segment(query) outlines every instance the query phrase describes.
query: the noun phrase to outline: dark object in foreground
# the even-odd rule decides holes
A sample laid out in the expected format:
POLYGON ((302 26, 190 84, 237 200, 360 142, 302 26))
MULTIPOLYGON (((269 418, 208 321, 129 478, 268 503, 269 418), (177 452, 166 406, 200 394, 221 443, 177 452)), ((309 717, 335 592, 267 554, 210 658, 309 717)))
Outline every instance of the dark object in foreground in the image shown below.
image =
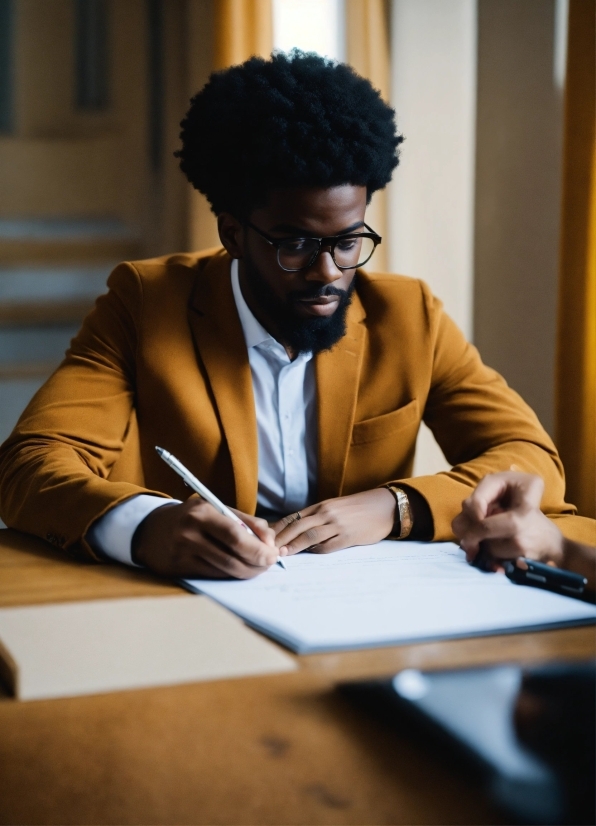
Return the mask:
POLYGON ((387 679, 342 684, 338 690, 353 701, 404 734, 420 736, 421 731, 434 752, 481 782, 490 799, 517 822, 594 824, 595 817, 596 662, 576 664, 557 664, 523 670, 515 665, 441 672, 425 672, 409 669, 387 679))
POLYGON ((522 559, 523 567, 511 561, 504 562, 505 574, 512 581, 517 584, 539 587, 569 596, 579 596, 583 594, 588 580, 581 575, 576 573, 547 565, 534 560, 522 559))

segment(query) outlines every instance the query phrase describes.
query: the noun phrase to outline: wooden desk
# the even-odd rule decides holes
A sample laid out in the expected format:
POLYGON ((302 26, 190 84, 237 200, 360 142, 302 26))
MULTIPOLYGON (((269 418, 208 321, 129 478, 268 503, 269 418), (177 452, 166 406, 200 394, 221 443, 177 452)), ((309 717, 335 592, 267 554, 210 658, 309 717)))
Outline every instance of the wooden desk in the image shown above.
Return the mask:
MULTIPOLYGON (((492 823, 504 821, 466 781, 436 761, 424 747, 401 739, 377 723, 359 715, 332 690, 338 679, 389 674, 405 667, 440 668, 509 661, 527 662, 595 656, 594 627, 565 630, 434 643, 299 658, 300 670, 291 674, 214 682, 71 699, 20 703, 5 696, 0 699, 0 822, 15 824, 55 823, 100 824, 307 824, 492 823)), ((0 531, 0 604, 4 606, 68 600, 179 593, 181 600, 192 597, 147 575, 116 566, 84 565, 64 560, 48 545, 9 531, 0 531)))

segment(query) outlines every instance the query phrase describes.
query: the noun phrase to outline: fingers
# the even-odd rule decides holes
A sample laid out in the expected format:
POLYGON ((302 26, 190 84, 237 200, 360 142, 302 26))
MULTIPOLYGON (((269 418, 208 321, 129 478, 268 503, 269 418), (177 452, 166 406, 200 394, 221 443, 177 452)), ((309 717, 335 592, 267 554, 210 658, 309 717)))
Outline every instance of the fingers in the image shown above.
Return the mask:
POLYGON ((275 540, 277 547, 282 547, 300 534, 305 530, 312 525, 313 518, 320 523, 323 517, 322 506, 310 506, 299 511, 300 517, 294 512, 284 517, 272 526, 275 536, 275 540))
MULTIPOLYGON (((239 578, 249 578, 265 570, 276 562, 278 554, 276 547, 265 544, 258 536, 251 535, 246 529, 229 518, 219 513, 209 503, 198 501, 188 508, 181 519, 178 532, 174 546, 177 550, 178 566, 197 564, 197 560, 202 560, 225 576, 239 578)), ((255 525, 262 533, 265 527, 257 523, 255 525)))
MULTIPOLYGON (((490 474, 482 479, 473 493, 462 504, 462 514, 472 521, 479 521, 501 510, 509 510, 533 508, 539 508, 544 488, 544 483, 540 476, 529 474, 510 471, 501 473, 490 474)), ((462 523, 458 522, 460 532, 462 523)))
POLYGON ((525 515, 514 511, 507 511, 490 516, 483 520, 469 525, 464 536, 460 541, 460 545, 465 552, 469 561, 474 561, 479 551, 480 543, 490 556, 500 559, 514 558, 524 554, 525 515))
POLYGON ((462 511, 452 522, 452 529, 455 536, 459 541, 460 545, 465 552, 469 563, 473 562, 480 549, 480 543, 483 536, 473 535, 472 531, 477 525, 482 524, 482 520, 473 519, 462 511))
POLYGON ((187 570, 179 575, 188 577, 205 576, 212 578, 223 578, 250 579, 265 571, 269 566, 257 566, 249 564, 226 548, 221 546, 214 540, 204 536, 199 552, 195 541, 182 542, 179 552, 181 557, 180 562, 180 567, 186 566, 187 570))
POLYGON ((460 540, 466 537, 468 529, 471 525, 475 524, 476 520, 471 519, 468 515, 462 511, 452 520, 452 530, 456 538, 460 540))
MULTIPOLYGON (((278 555, 275 546, 266 544, 257 536, 252 535, 243 527, 224 515, 219 513, 207 503, 202 503, 194 508, 201 508, 201 512, 189 511, 190 527, 195 527, 195 519, 200 520, 200 529, 202 534, 217 541, 220 545, 234 553, 240 560, 249 565, 260 567, 266 567, 275 563, 278 555)), ((263 525, 255 525, 260 531, 264 531, 263 525)))
POLYGON ((232 509, 241 520, 257 535, 260 540, 271 547, 275 547, 275 533, 266 520, 261 518, 244 513, 235 509, 232 509))
POLYGON ((302 509, 298 519, 296 512, 288 515, 273 526, 276 533, 276 544, 282 554, 295 554, 326 541, 336 535, 338 531, 337 524, 326 503, 319 504, 302 509))
POLYGON ((506 485, 506 491, 502 499, 499 503, 503 509, 513 510, 534 508, 539 509, 544 489, 544 482, 542 478, 536 475, 532 474, 516 472, 509 472, 495 475, 503 479, 506 485))
POLYGON ((337 518, 332 502, 323 502, 300 511, 300 516, 298 520, 295 513, 283 518, 273 527, 276 531, 276 543, 282 553, 293 554, 322 545, 338 535, 340 531, 337 518))
POLYGON ((506 547, 507 551, 502 558, 519 556, 522 551, 517 539, 523 532, 524 516, 515 511, 508 511, 495 514, 479 521, 473 521, 461 513, 453 522, 454 533, 460 541, 460 547, 465 551, 468 562, 473 563, 480 552, 481 546, 485 555, 501 558, 497 550, 503 551, 506 547))
POLYGON ((275 537, 292 524, 297 519, 296 512, 285 516, 277 522, 271 526, 274 533, 275 537))
MULTIPOLYGON (((292 555, 308 549, 314 551, 319 551, 322 546, 338 536, 338 529, 336 525, 332 524, 321 524, 317 516, 313 516, 300 520, 300 533, 294 532, 293 538, 284 540, 284 544, 280 546, 280 551, 285 551, 288 555, 292 555)), ((326 547, 326 550, 331 550, 331 547, 326 547)), ((279 536, 277 541, 280 541, 279 536)))
POLYGON ((499 501, 503 496, 507 489, 507 482, 504 478, 505 474, 492 474, 483 478, 471 495, 462 503, 462 513, 472 521, 478 521, 484 519, 489 513, 490 506, 499 501))
POLYGON ((476 522, 469 522, 461 542, 462 547, 469 545, 473 546, 483 540, 503 538, 508 538, 514 535, 519 528, 520 518, 518 514, 512 511, 508 511, 493 515, 476 522))
POLYGON ((479 552, 480 542, 484 541, 490 545, 492 554, 497 546, 493 544, 497 540, 506 540, 505 544, 498 546, 500 551, 507 547, 507 556, 514 556, 516 547, 518 556, 529 530, 528 525, 532 523, 531 515, 540 513, 539 508, 544 488, 544 482, 539 476, 515 471, 490 474, 481 480, 475 491, 462 504, 462 512, 452 521, 452 529, 461 546, 466 552, 469 561, 473 561, 479 552))
POLYGON ((487 541, 486 546, 488 555, 493 561, 495 565, 498 560, 504 561, 516 559, 524 555, 523 549, 519 544, 515 535, 510 537, 494 539, 487 541))
POLYGON ((470 528, 460 543, 469 561, 475 561, 480 546, 494 560, 503 560, 524 557, 560 565, 563 558, 563 538, 556 526, 540 511, 534 508, 524 511, 513 511, 497 514, 470 528))
POLYGON ((300 510, 300 519, 293 513, 281 520, 273 526, 276 537, 275 541, 282 554, 286 551, 291 554, 308 549, 318 553, 324 553, 358 545, 364 545, 380 541, 388 536, 394 524, 395 510, 395 500, 392 494, 384 488, 378 488, 327 500, 300 510))
MULTIPOLYGON (((279 547, 280 543, 278 538, 283 532, 305 519, 306 517, 314 515, 317 510, 317 506, 310 506, 297 512, 294 512, 285 516, 273 525, 272 526, 276 539, 276 543, 279 547)), ((285 533, 282 539, 282 544, 287 535, 285 533)))
POLYGON ((133 541, 135 560, 161 576, 178 576, 197 577, 204 576, 246 578, 252 577, 264 571, 276 562, 278 553, 274 543, 273 533, 264 521, 240 514, 256 535, 251 534, 244 527, 228 517, 221 514, 204 500, 194 497, 185 502, 156 509, 140 524, 133 541))
POLYGON ((526 507, 539 509, 541 504, 542 498, 544 491, 544 481, 540 476, 531 474, 517 474, 525 479, 518 482, 520 492, 523 494, 523 502, 526 507))

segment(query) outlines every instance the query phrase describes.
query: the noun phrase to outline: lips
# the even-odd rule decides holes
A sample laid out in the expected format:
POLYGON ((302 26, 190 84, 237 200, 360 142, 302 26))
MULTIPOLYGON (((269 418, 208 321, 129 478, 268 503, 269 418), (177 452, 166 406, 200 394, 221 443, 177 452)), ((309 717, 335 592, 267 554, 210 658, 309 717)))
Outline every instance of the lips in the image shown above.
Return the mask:
POLYGON ((334 294, 329 296, 320 296, 310 299, 299 299, 295 300, 295 304, 305 315, 318 316, 328 316, 334 313, 340 301, 339 297, 334 294))

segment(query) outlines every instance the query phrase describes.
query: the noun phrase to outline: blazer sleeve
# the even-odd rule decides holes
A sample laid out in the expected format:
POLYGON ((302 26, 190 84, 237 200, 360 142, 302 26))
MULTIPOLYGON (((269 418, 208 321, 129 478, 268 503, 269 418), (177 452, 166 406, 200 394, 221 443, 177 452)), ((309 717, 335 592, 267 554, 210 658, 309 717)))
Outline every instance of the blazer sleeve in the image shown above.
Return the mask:
POLYGON ((115 269, 108 280, 109 292, 97 300, 95 307, 85 320, 59 367, 33 398, 21 416, 12 434, 0 448, 0 516, 9 527, 32 533, 65 549, 72 555, 97 557, 84 538, 91 524, 115 505, 140 493, 157 493, 135 484, 108 480, 111 470, 121 453, 130 429, 134 424, 133 404, 135 392, 136 355, 143 299, 141 279, 132 264, 122 264, 115 269))
POLYGON ((395 482, 416 489, 426 499, 432 514, 435 540, 452 540, 451 521, 461 509, 461 505, 484 476, 490 473, 509 470, 513 464, 521 471, 540 475, 546 484, 541 508, 547 515, 574 514, 575 508, 564 501, 565 484, 563 467, 554 444, 531 409, 497 372, 483 364, 476 348, 467 341, 461 331, 443 310, 441 302, 432 295, 426 285, 421 284, 433 346, 433 363, 431 380, 423 416, 452 467, 450 471, 395 482))

